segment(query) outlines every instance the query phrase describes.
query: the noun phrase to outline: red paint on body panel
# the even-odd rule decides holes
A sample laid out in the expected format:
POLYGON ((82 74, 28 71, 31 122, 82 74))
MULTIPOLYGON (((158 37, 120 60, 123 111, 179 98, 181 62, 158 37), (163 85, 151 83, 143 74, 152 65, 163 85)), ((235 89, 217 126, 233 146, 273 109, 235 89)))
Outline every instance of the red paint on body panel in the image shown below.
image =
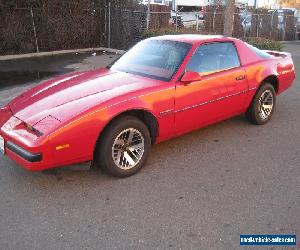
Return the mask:
POLYGON ((237 39, 215 36, 180 35, 182 36, 168 36, 151 39, 168 40, 190 43, 192 47, 181 65, 170 81, 165 81, 108 69, 101 69, 74 73, 49 80, 24 93, 12 101, 0 110, 0 134, 6 141, 10 141, 31 153, 42 153, 42 161, 33 163, 28 162, 6 148, 6 154, 12 159, 27 169, 35 171, 91 160, 98 137, 107 124, 114 118, 124 112, 132 110, 141 110, 151 113, 157 121, 159 131, 156 141, 157 143, 190 131, 245 112, 262 81, 267 77, 272 76, 278 79, 278 94, 290 87, 295 77, 293 62, 289 54, 279 54, 271 58, 261 58, 248 48, 245 43, 237 39), (201 79, 190 84, 182 83, 180 79, 189 61, 198 47, 205 43, 224 42, 233 42, 240 57, 240 67, 201 76, 201 79), (28 131, 25 126, 20 126, 21 122, 27 124, 43 134, 38 136, 34 131, 28 131), (55 150, 59 145, 70 145, 62 150, 55 150))

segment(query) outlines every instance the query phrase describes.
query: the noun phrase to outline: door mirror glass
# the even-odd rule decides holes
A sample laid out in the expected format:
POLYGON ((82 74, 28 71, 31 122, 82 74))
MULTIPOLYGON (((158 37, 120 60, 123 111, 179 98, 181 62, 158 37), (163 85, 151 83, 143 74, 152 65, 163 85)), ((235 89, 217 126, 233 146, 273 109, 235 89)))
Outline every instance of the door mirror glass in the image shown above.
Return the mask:
POLYGON ((189 83, 197 81, 200 81, 201 80, 201 76, 200 73, 191 71, 187 71, 187 73, 186 71, 181 79, 181 82, 184 83, 189 83))

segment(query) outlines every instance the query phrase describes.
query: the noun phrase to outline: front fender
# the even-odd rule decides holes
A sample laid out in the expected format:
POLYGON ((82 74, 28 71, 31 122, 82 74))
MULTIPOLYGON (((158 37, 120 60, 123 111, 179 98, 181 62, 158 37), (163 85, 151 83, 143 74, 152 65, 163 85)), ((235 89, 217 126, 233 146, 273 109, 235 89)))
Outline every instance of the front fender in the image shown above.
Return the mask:
POLYGON ((133 110, 144 110, 152 114, 158 122, 159 134, 158 142, 164 139, 171 137, 174 133, 174 112, 170 112, 169 115, 161 115, 164 111, 174 109, 174 101, 175 87, 166 89, 155 91, 147 94, 143 94, 136 97, 131 97, 114 102, 108 103, 104 106, 96 107, 82 114, 63 124, 57 129, 55 131, 48 135, 46 140, 55 148, 61 145, 69 145, 68 147, 55 152, 55 157, 63 157, 71 160, 76 154, 76 158, 89 160, 93 159, 93 154, 95 146, 100 134, 112 119, 125 112, 133 110))

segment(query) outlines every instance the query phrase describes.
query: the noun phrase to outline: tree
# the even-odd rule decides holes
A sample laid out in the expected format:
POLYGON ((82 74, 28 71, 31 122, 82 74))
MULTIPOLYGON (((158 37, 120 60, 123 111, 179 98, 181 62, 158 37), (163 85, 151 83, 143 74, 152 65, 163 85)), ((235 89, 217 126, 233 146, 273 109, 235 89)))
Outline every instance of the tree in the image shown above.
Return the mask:
POLYGON ((278 0, 277 3, 278 4, 282 7, 286 7, 295 8, 299 10, 300 8, 300 0, 278 0))
POLYGON ((234 19, 235 1, 236 0, 227 0, 227 2, 224 14, 225 16, 225 20, 223 34, 226 36, 232 36, 233 31, 234 19))

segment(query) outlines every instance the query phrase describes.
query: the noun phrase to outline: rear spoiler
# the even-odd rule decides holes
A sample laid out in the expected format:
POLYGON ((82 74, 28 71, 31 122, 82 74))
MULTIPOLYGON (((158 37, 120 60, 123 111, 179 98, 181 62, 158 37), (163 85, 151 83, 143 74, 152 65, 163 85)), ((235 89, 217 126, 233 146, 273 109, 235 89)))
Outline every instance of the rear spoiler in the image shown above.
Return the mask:
POLYGON ((276 57, 281 57, 283 58, 288 57, 292 57, 291 54, 292 53, 286 52, 273 51, 267 50, 262 50, 265 52, 276 57))

